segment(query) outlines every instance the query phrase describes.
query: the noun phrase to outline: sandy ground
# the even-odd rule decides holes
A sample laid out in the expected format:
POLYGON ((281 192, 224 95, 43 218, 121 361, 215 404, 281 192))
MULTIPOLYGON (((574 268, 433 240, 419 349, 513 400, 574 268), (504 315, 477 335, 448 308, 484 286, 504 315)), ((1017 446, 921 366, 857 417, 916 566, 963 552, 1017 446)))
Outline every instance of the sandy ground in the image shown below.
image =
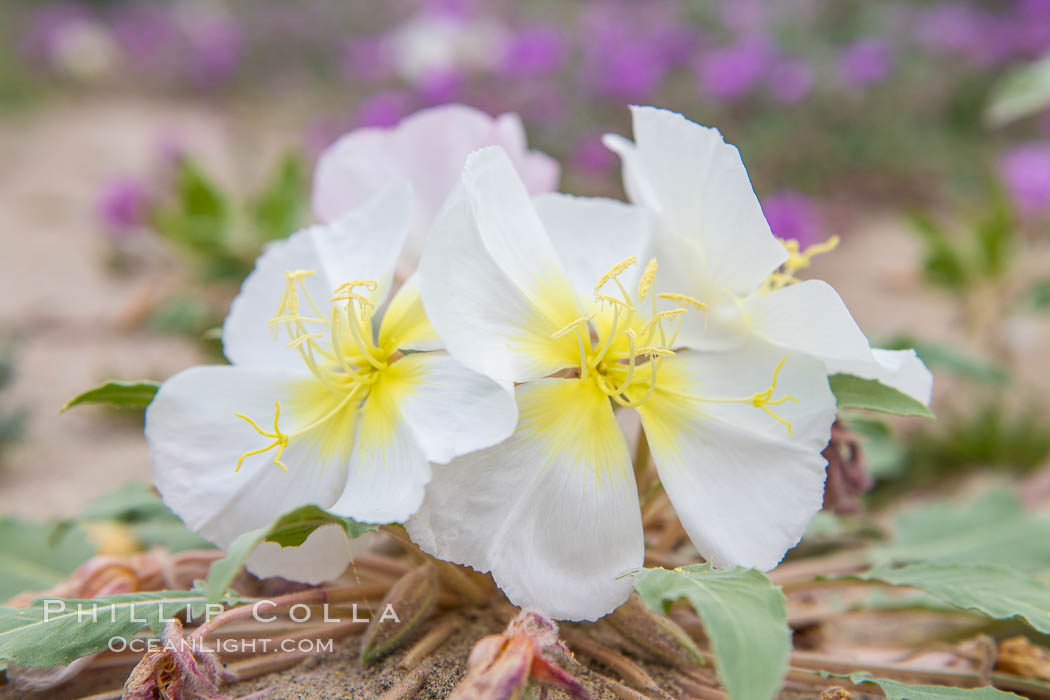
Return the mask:
MULTIPOLYGON (((94 211, 102 184, 115 175, 145 173, 155 166, 160 142, 175 137, 222 179, 234 181, 274 152, 287 124, 203 105, 153 99, 98 96, 79 98, 0 118, 0 277, 4 299, 0 307, 0 342, 13 338, 18 372, 15 387, 3 398, 4 404, 26 406, 31 412, 28 437, 0 464, 0 512, 39 517, 70 513, 87 500, 129 479, 149 479, 150 467, 139 424, 90 407, 57 415, 65 400, 105 378, 163 378, 200 360, 199 350, 189 341, 129 331, 119 323, 165 272, 164 262, 136 277, 114 277, 102 264, 107 248, 94 211)), ((951 300, 921 287, 915 272, 920 253, 916 241, 898 219, 883 216, 844 234, 841 249, 819 260, 812 271, 836 286, 864 329, 875 339, 907 331, 932 340, 959 341, 965 337, 958 312, 951 300)), ((1038 397, 1050 393, 1050 364, 1044 357, 1050 345, 1050 324, 1045 319, 1012 324, 1011 337, 1020 370, 1019 390, 1038 397)), ((1026 257, 1028 267, 1050 271, 1050 252, 1045 245, 1026 257)))
MULTIPOLYGON (((175 137, 205 157, 208 166, 229 179, 230 125, 212 110, 166 102, 95 98, 74 100, 0 119, 0 208, 4 222, 0 230, 0 277, 4 300, 0 308, 0 343, 14 342, 17 378, 13 389, 3 395, 4 406, 22 406, 31 411, 27 438, 6 456, 0 470, 0 512, 38 517, 71 513, 85 501, 128 480, 150 478, 149 460, 138 420, 116 420, 109 412, 89 407, 58 415, 59 408, 72 396, 108 378, 133 379, 165 377, 200 360, 198 349, 186 340, 127 331, 120 323, 131 307, 150 291, 154 276, 116 277, 105 270, 106 245, 94 208, 103 185, 114 176, 144 174, 156 165, 160 142, 175 137)), ((163 261, 158 261, 156 274, 163 272, 163 261)))

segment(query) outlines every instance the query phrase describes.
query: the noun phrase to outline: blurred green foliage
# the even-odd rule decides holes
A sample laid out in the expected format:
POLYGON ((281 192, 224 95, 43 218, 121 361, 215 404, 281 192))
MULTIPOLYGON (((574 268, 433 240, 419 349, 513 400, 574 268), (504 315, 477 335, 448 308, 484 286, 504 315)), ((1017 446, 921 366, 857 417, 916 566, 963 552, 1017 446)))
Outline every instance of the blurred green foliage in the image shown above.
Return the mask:
MULTIPOLYGON (((12 407, 8 405, 0 407, 0 464, 6 450, 18 442, 24 436, 28 414, 27 410, 21 406, 12 407)), ((9 396, 15 372, 13 354, 10 350, 0 353, 0 397, 9 396)))
MULTIPOLYGON (((242 198, 222 190, 197 162, 189 158, 179 159, 170 198, 155 208, 150 218, 153 229, 191 259, 202 278, 219 281, 239 281, 246 276, 265 242, 288 235, 304 224, 307 214, 307 179, 303 163, 298 156, 288 155, 280 163, 273 174, 258 193, 242 198)), ((183 300, 166 310, 165 314, 155 321, 161 328, 178 330, 201 330, 214 322, 199 308, 193 308, 183 300)))

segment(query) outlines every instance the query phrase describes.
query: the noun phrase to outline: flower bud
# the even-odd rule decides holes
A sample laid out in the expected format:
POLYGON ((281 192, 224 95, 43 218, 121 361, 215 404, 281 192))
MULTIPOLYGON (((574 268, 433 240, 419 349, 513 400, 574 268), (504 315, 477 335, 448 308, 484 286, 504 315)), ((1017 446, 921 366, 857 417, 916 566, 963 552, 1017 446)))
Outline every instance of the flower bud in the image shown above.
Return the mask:
POLYGON ((391 651, 426 619, 434 608, 439 592, 438 580, 433 566, 427 563, 403 575, 391 588, 380 604, 380 613, 372 619, 362 639, 361 659, 365 664, 374 661, 391 651), (394 615, 387 615, 385 611, 392 611, 394 615))
POLYGON ((672 667, 690 667, 704 664, 704 658, 695 643, 683 629, 668 617, 651 610, 635 591, 626 603, 609 615, 607 619, 612 627, 632 645, 637 647, 643 652, 672 667))

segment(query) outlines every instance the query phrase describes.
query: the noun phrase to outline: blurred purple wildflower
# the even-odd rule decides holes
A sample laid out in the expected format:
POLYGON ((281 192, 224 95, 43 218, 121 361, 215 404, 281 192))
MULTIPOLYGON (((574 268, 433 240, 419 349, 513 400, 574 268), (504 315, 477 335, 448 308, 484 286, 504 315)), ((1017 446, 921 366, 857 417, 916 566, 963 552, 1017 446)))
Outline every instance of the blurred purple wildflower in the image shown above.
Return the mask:
POLYGON ((20 50, 27 59, 49 62, 61 39, 63 32, 71 26, 90 20, 92 15, 83 5, 70 2, 58 2, 44 5, 33 10, 29 18, 28 28, 21 41, 20 50))
POLYGON ((159 71, 171 69, 179 39, 179 29, 174 23, 169 9, 163 6, 134 4, 130 5, 119 5, 114 8, 110 23, 113 33, 133 68, 140 71, 159 71))
POLYGON ((643 7, 619 3, 598 3, 581 14, 578 35, 585 38, 583 49, 582 76, 585 87, 597 95, 623 101, 646 101, 658 90, 675 60, 680 60, 681 45, 667 45, 668 28, 676 25, 674 17, 661 10, 663 5, 647 4, 643 7))
POLYGON ((564 61, 566 50, 564 39, 556 27, 545 25, 524 28, 509 40, 499 70, 500 74, 507 77, 532 77, 544 75, 557 71, 564 61))
POLYGON ((932 51, 964 56, 978 65, 990 65, 1000 62, 1016 51, 1017 47, 1010 45, 1015 39, 1008 20, 962 2, 950 2, 938 6, 920 16, 916 24, 916 38, 919 43, 932 51))
POLYGON ((1050 142, 1029 142, 1007 151, 1000 160, 999 168, 1005 186, 1020 213, 1027 216, 1041 215, 1050 213, 1050 142))
POLYGON ((386 127, 395 125, 405 116, 414 109, 413 100, 408 94, 400 91, 385 91, 376 93, 362 101, 358 107, 355 120, 358 127, 386 127))
POLYGON ((462 95, 466 81, 462 71, 452 67, 443 69, 431 71, 424 75, 416 86, 416 90, 425 103, 435 105, 458 101, 462 95))
POLYGON ((839 73, 844 82, 855 87, 867 87, 881 82, 888 76, 893 64, 893 54, 892 47, 884 40, 877 38, 867 38, 858 41, 845 49, 840 55, 838 61, 839 73))
POLYGON ((757 0, 726 0, 722 3, 721 12, 722 23, 725 27, 740 35, 752 35, 761 32, 765 27, 767 14, 765 4, 757 0))
POLYGON ((1011 46, 1015 48, 1016 52, 1029 57, 1036 57, 1044 53, 1050 46, 1050 0, 1019 0, 1016 5, 1011 29, 1003 41, 1009 41, 1011 46))
POLYGON ((591 175, 604 175, 614 166, 617 160, 616 155, 602 143, 602 132, 594 132, 583 136, 577 141, 569 161, 574 169, 591 175))
POLYGON ((768 86, 771 94, 777 101, 786 104, 793 104, 799 102, 809 95, 813 87, 815 77, 813 68, 806 62, 802 60, 782 60, 775 64, 769 72, 768 86))
POLYGON ((712 98, 722 101, 738 98, 750 92, 768 70, 772 59, 772 51, 764 41, 748 41, 729 47, 714 49, 703 56, 697 68, 697 75, 701 90, 712 98))
POLYGON ((189 78, 198 85, 208 87, 224 82, 232 77, 239 66, 242 55, 243 36, 234 19, 217 12, 213 13, 201 11, 183 17, 189 64, 189 78))
POLYGON ((109 231, 116 233, 126 233, 144 224, 146 219, 147 199, 147 190, 140 181, 128 178, 120 178, 110 181, 104 188, 99 198, 97 206, 98 216, 109 231))
POLYGON ((797 240, 802 249, 819 241, 821 227, 818 211, 811 199, 795 191, 783 190, 762 199, 762 208, 773 234, 780 238, 797 240))
POLYGON ((344 47, 342 62, 342 74, 351 79, 373 82, 381 82, 390 78, 393 74, 393 67, 389 44, 384 37, 368 37, 349 40, 344 47))

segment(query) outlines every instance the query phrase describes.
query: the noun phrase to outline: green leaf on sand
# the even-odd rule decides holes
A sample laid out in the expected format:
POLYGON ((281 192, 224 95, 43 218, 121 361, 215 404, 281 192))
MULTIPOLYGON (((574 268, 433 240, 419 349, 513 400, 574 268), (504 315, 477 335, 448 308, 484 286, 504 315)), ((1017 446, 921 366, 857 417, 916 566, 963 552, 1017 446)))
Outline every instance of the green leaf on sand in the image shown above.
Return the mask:
MULTIPOLYGON (((0 658, 23 666, 49 666, 68 663, 76 659, 106 649, 112 638, 129 638, 148 626, 155 633, 160 633, 167 619, 189 609, 191 617, 199 617, 205 610, 206 599, 202 593, 187 591, 154 591, 115 595, 93 600, 63 600, 55 598, 38 598, 28 608, 0 608, 0 658)), ((233 599, 222 602, 237 602, 233 599)))
POLYGON ((1008 567, 987 564, 922 562, 899 567, 881 566, 858 576, 862 579, 880 581, 894 585, 918 588, 939 600, 964 610, 975 610, 996 619, 1006 619, 1017 616, 1023 617, 1032 627, 1050 635, 1050 585, 1030 576, 1021 574, 1008 567))
POLYGON ((889 544, 870 550, 873 564, 927 562, 981 563, 1006 566, 1023 573, 1034 573, 1050 569, 1050 519, 1033 516, 1025 511, 1016 495, 1007 490, 995 490, 965 505, 942 502, 925 505, 897 518, 894 528, 895 536, 889 544))
POLYGON ((665 611, 675 601, 685 597, 697 612, 713 647, 719 676, 729 695, 736 700, 771 700, 779 689, 787 669, 791 646, 791 635, 787 624, 785 602, 782 592, 762 573, 749 568, 715 569, 707 564, 683 567, 675 570, 644 569, 635 582, 636 589, 650 608, 665 611))
POLYGON ((849 408, 869 410, 905 416, 917 416, 933 418, 934 414, 924 404, 902 392, 877 381, 842 373, 829 376, 830 386, 836 397, 838 409, 849 408))
POLYGON ((101 404, 125 408, 144 408, 152 401, 160 386, 159 382, 149 381, 128 382, 120 381, 109 381, 97 387, 84 392, 72 398, 62 407, 61 412, 81 404, 101 404))
POLYGON ((1019 699, 1015 694, 999 690, 989 686, 971 689, 944 686, 922 685, 910 685, 887 679, 874 678, 869 672, 860 672, 844 675, 823 672, 819 674, 826 678, 845 678, 858 685, 867 683, 878 685, 889 700, 1006 700, 1010 698, 1019 699))
POLYGON ((36 523, 13 518, 0 518, 0 603, 22 592, 47 590, 64 579, 81 564, 95 554, 96 548, 88 540, 81 528, 64 526, 56 523, 36 523))
POLYGON ((289 512, 277 519, 272 525, 244 533, 231 542, 225 557, 213 563, 204 589, 208 599, 214 601, 222 598, 243 566, 246 559, 257 546, 264 542, 273 542, 285 547, 301 545, 313 531, 320 527, 332 524, 341 526, 349 537, 353 538, 377 529, 377 525, 359 523, 353 520, 332 514, 315 505, 306 505, 289 512))

